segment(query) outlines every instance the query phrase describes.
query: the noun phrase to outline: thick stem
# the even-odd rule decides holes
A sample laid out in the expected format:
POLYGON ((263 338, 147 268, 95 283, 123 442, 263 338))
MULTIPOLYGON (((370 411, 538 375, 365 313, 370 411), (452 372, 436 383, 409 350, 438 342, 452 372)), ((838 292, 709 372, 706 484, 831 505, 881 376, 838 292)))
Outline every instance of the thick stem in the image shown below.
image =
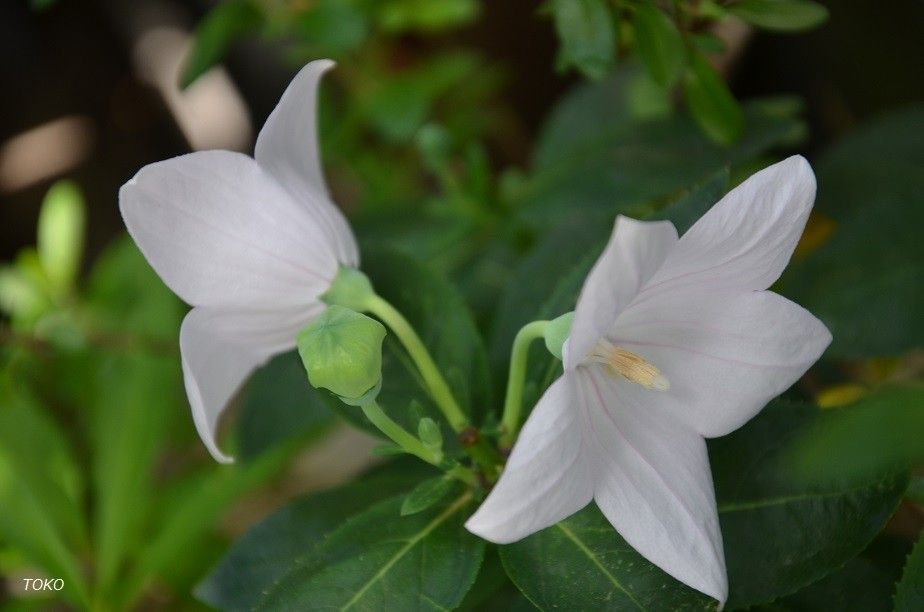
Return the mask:
POLYGON ((509 375, 502 419, 502 433, 499 441, 502 449, 508 449, 512 447, 519 429, 523 398, 523 391, 525 382, 529 349, 533 341, 543 337, 549 321, 534 321, 521 328, 514 339, 511 354, 509 375))
POLYGON ((366 299, 366 310, 377 316, 394 332, 405 348, 417 367, 431 396, 456 433, 464 431, 470 424, 455 399, 449 387, 417 333, 403 315, 388 302, 374 293, 366 299))

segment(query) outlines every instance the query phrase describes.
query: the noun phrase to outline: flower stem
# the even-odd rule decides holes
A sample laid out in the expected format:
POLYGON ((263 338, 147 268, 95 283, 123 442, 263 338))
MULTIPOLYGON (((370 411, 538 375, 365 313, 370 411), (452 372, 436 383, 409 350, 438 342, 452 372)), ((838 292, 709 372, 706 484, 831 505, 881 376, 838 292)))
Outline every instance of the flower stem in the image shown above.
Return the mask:
POLYGON ((413 328, 403 315, 388 302, 376 294, 367 297, 366 304, 367 310, 381 319, 396 335, 402 343, 421 374, 431 396, 456 433, 464 431, 470 425, 446 382, 423 343, 413 328))
POLYGON ((519 429, 527 362, 529 349, 533 341, 542 338, 549 321, 534 321, 521 328, 514 339, 511 354, 510 367, 502 420, 502 433, 499 441, 502 449, 508 449, 512 447, 519 429))
MULTIPOLYGON (((408 432, 384 412, 374 399, 361 405, 361 409, 369 420, 390 439, 405 451, 416 456, 424 461, 440 468, 444 468, 442 453, 429 448, 420 440, 408 432)), ((474 474, 469 470, 456 464, 447 470, 447 474, 470 485, 474 485, 476 481, 474 474)))

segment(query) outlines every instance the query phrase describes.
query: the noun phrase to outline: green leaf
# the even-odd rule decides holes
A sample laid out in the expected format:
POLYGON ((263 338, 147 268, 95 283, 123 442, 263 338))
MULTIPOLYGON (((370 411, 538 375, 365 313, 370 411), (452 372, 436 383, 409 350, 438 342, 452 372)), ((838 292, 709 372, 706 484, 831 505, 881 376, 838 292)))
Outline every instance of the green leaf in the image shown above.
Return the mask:
POLYGON ((86 581, 81 572, 77 555, 86 551, 88 537, 85 531, 81 476, 65 437, 41 405, 20 380, 11 381, 5 371, 0 379, 0 509, 0 539, 12 544, 25 555, 30 562, 36 564, 51 576, 60 577, 65 581, 64 597, 73 603, 87 605, 86 581))
POLYGON ((633 23, 634 27, 636 48, 649 73, 656 82, 665 87, 672 86, 679 78, 686 62, 686 53, 682 37, 671 19, 647 0, 643 0, 637 7, 633 23))
POLYGON ((774 148, 790 146, 805 134, 805 127, 796 117, 799 106, 771 99, 749 102, 744 108, 744 135, 733 147, 721 147, 706 138, 696 124, 687 117, 674 115, 641 121, 633 119, 627 100, 628 84, 636 73, 630 66, 616 71, 613 78, 599 83, 585 84, 569 93, 554 109, 540 134, 529 179, 518 188, 515 203, 522 219, 540 228, 557 225, 566 216, 604 211, 611 215, 622 213, 633 217, 639 208, 667 198, 672 194, 704 179, 724 167, 737 168, 774 148))
POLYGON ((919 538, 912 552, 909 556, 901 579, 896 586, 894 600, 895 612, 912 612, 924 609, 924 538, 919 538))
POLYGON ((868 559, 859 557, 849 561, 839 570, 823 579, 816 582, 792 595, 778 600, 765 608, 757 608, 765 612, 803 612, 819 610, 836 610, 840 612, 891 612, 890 600, 893 591, 895 578, 891 574, 868 559))
POLYGON ((421 419, 418 425, 418 438, 430 449, 438 452, 442 449, 443 443, 442 433, 439 427, 435 421, 428 417, 421 419))
POLYGON ((709 448, 724 543, 730 590, 728 607, 733 609, 767 602, 796 591, 832 573, 860 552, 879 532, 897 507, 907 485, 907 476, 881 476, 863 483, 834 481, 821 485, 807 485, 804 480, 793 475, 787 460, 793 437, 811 428, 820 413, 814 406, 777 400, 743 428, 728 436, 710 441, 709 448))
POLYGON ((394 32, 414 31, 427 32, 435 32, 472 22, 477 16, 481 6, 476 0, 392 0, 382 4, 379 16, 380 25, 385 31, 394 32))
POLYGON ((182 88, 186 88, 207 71, 222 60, 230 47, 235 41, 259 30, 263 24, 264 17, 259 7, 251 0, 231 0, 219 4, 206 15, 197 27, 193 47, 185 61, 180 84, 182 88))
POLYGON ((834 231, 830 239, 802 260, 794 262, 782 280, 782 292, 820 318, 832 332, 833 340, 827 356, 850 359, 901 354, 924 344, 924 292, 924 249, 920 248, 920 228, 924 226, 924 207, 919 203, 924 187, 924 175, 920 172, 924 159, 924 108, 919 107, 885 117, 858 130, 836 145, 816 164, 818 195, 815 211, 835 221, 834 231))
POLYGON ((370 25, 368 16, 358 3, 350 0, 321 0, 310 4, 310 8, 297 16, 294 24, 297 34, 310 48, 326 55, 340 56, 358 48, 367 40, 370 30, 370 25))
POLYGON ((289 352, 275 357, 252 376, 246 388, 238 422, 238 451, 242 460, 249 461, 282 444, 290 442, 294 438, 306 441, 319 437, 334 423, 334 416, 330 406, 334 401, 308 384, 304 369, 296 352, 289 352))
POLYGON ((575 67, 586 77, 592 79, 600 79, 611 70, 615 62, 616 38, 616 30, 613 17, 605 0, 552 0, 551 9, 561 46, 558 62, 560 68, 575 67))
POLYGON ((716 601, 675 580, 645 559, 623 540, 596 507, 592 504, 580 512, 557 524, 513 544, 501 547, 501 558, 510 577, 520 590, 541 610, 563 609, 578 610, 716 610, 716 601))
POLYGON ((702 55, 697 52, 693 56, 684 83, 687 104, 693 117, 706 135, 715 142, 725 145, 730 145, 740 139, 744 125, 744 118, 741 108, 722 78, 702 55))
POLYGON ((799 435, 792 442, 791 459, 793 474, 804 477, 808 483, 836 480, 848 482, 865 481, 885 473, 909 469, 924 462, 924 383, 909 383, 883 388, 868 395, 851 405, 825 411, 817 420, 816 424, 799 435))
MULTIPOLYGON (((376 291, 399 310, 407 318, 424 342, 447 381, 461 407, 474 423, 480 422, 490 401, 485 349, 465 302, 449 282, 420 265, 417 261, 389 248, 380 246, 363 248, 363 270, 370 278, 376 291)), ((447 452, 458 452, 460 448, 456 436, 430 398, 412 362, 394 335, 389 333, 383 348, 383 380, 378 402, 388 415, 409 431, 416 431, 421 418, 429 417, 442 426, 447 452)), ((356 425, 376 435, 382 434, 364 418, 359 410, 341 405, 334 409, 356 425)))
POLYGON ((254 526, 234 543, 223 559, 196 588, 196 597, 213 607, 225 610, 249 610, 258 602, 262 592, 272 585, 291 568, 296 566, 297 561, 352 515, 377 502, 406 490, 424 475, 433 475, 433 470, 415 459, 395 461, 347 485, 302 497, 279 510, 254 526))
POLYGON ((484 554, 484 541, 467 532, 462 525, 473 510, 471 493, 467 492, 456 497, 446 505, 438 505, 425 512, 403 517, 398 515, 402 500, 400 496, 380 503, 352 518, 315 548, 268 590, 255 609, 296 609, 323 608, 375 610, 452 609, 458 605, 475 580, 484 554))
POLYGON ((427 509, 439 502, 449 494, 454 487, 455 482, 444 476, 431 479, 422 482, 407 495, 402 503, 400 511, 401 516, 412 515, 427 509))
POLYGON ((85 205, 81 194, 76 185, 68 181, 59 181, 50 188, 43 201, 38 220, 37 237, 37 246, 38 256, 51 287, 57 292, 67 291, 75 281, 81 262, 83 250, 85 219, 85 205))
POLYGON ((741 0, 727 7, 728 12, 755 26, 769 30, 785 32, 799 32, 814 28, 825 22, 828 17, 828 10, 819 3, 809 0, 741 0))

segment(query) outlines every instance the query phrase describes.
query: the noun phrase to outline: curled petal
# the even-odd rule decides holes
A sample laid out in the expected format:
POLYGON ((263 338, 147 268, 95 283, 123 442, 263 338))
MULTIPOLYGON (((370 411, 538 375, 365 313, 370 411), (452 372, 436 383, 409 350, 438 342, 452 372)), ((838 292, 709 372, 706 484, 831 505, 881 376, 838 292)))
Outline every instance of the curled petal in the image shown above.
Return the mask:
POLYGON ((677 231, 669 221, 643 222, 619 215, 609 242, 584 283, 577 305, 565 356, 566 367, 573 367, 584 358, 617 318, 621 310, 633 300, 642 287, 656 272, 677 242, 677 231))
POLYGON ((494 543, 510 543, 552 525, 578 511, 591 500, 594 487, 590 465, 583 451, 580 414, 573 402, 573 395, 570 391, 572 374, 567 373, 550 386, 534 409, 522 431, 499 481, 475 514, 466 522, 466 529, 494 543))
POLYGON ((625 382, 625 394, 635 401, 659 406, 692 429, 707 437, 721 436, 735 430, 756 415, 769 400, 786 390, 818 359, 831 341, 831 335, 823 324, 809 312, 785 298, 768 291, 716 291, 679 289, 660 296, 658 300, 630 306, 622 315, 608 335, 610 341, 640 355, 658 368, 671 385, 667 391, 653 392, 625 382))
POLYGON ((309 305, 328 288, 338 269, 338 262, 326 232, 286 191, 250 157, 226 151, 204 151, 181 156, 146 166, 120 190, 120 207, 128 230, 152 266, 171 289, 191 305, 227 307, 263 308, 270 304, 280 306, 309 305))
POLYGON ((263 364, 270 356, 293 348, 297 331, 320 312, 321 305, 309 308, 284 311, 259 311, 251 312, 198 307, 188 313, 181 326, 180 343, 184 381, 196 428, 204 444, 215 459, 224 464, 233 460, 217 447, 216 435, 219 418, 229 401, 254 369, 263 364))
POLYGON ((755 174, 731 191, 701 218, 683 235, 658 272, 643 291, 649 299, 675 287, 708 287, 712 289, 730 288, 760 290, 768 288, 780 275, 787 264, 802 233, 814 201, 816 186, 814 174, 807 161, 802 156, 793 156, 755 174))
POLYGON ((620 393, 620 389, 597 368, 579 368, 578 373, 582 402, 591 423, 587 433, 588 445, 595 448, 599 473, 594 498, 603 513, 624 539, 642 555, 678 580, 724 603, 727 597, 727 577, 717 511, 705 442, 701 436, 658 409, 644 404, 635 403, 620 393))
POLYGON ((259 134, 255 149, 255 157, 258 163, 278 180, 302 206, 306 207, 330 237, 339 262, 352 267, 357 267, 359 259, 355 238, 342 214, 330 200, 323 174, 318 147, 317 112, 318 88, 322 75, 335 64, 330 60, 317 60, 306 65, 291 82, 259 134))

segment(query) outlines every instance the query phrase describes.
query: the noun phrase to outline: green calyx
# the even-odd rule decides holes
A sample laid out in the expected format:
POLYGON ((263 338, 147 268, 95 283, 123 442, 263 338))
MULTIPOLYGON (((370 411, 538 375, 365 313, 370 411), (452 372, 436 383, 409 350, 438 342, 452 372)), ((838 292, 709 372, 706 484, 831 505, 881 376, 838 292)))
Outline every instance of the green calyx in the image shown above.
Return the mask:
POLYGON ((543 335, 546 346, 549 352, 557 358, 562 359, 564 341, 569 337, 574 317, 574 312, 570 312, 556 318, 548 323, 543 331, 543 335))
POLYGON ((336 305, 360 312, 368 310, 370 301, 375 295, 371 282, 365 274, 356 268, 341 267, 328 290, 319 299, 329 305, 336 305))
POLYGON ((314 321, 300 332, 297 341, 298 350, 307 373, 310 384, 316 388, 325 388, 339 396, 347 403, 355 405, 374 399, 381 385, 382 355, 382 344, 386 334, 384 326, 374 319, 339 305, 331 305, 314 321))

